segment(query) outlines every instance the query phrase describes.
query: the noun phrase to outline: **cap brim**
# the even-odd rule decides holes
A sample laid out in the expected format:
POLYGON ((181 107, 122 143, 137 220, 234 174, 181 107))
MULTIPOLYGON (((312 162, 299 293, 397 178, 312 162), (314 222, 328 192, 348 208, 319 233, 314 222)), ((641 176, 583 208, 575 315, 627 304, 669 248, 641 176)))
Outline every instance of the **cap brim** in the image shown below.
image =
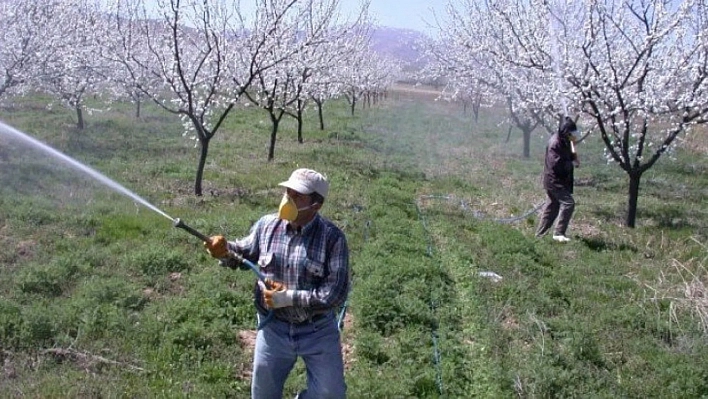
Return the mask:
POLYGON ((288 180, 283 182, 279 183, 279 186, 281 186, 292 189, 293 190, 299 192, 297 193, 308 195, 313 193, 314 191, 310 189, 309 189, 304 185, 301 182, 288 180))

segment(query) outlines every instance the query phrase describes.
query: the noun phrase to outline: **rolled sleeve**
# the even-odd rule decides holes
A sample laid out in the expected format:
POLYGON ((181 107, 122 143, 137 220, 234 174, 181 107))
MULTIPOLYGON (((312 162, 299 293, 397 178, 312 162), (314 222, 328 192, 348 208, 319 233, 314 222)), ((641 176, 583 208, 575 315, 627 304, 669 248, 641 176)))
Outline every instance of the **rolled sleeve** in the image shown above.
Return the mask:
POLYGON ((228 249, 242 256, 246 259, 252 262, 256 262, 259 255, 259 244, 260 224, 263 223, 262 218, 252 226, 249 233, 246 237, 233 241, 228 241, 228 249))

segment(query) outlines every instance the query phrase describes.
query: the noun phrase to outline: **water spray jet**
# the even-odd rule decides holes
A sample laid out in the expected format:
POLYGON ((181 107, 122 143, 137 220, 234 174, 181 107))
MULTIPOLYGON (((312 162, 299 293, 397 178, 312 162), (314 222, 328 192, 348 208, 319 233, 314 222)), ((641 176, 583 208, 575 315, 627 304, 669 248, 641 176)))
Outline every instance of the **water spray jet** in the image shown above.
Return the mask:
MULTIPOLYGON (((172 217, 136 194, 99 172, 89 167, 32 137, 0 121, 0 132, 4 132, 12 138, 18 139, 38 149, 65 163, 75 169, 88 175, 98 181, 118 192, 130 198, 149 209, 163 216, 173 222, 174 227, 181 228, 193 236, 198 238, 204 242, 210 240, 210 238, 193 228, 184 223, 181 219, 172 217)), ((228 257, 246 266, 254 272, 260 281, 262 281, 268 288, 270 286, 265 277, 256 265, 233 251, 228 251, 228 257)), ((260 320, 259 329, 266 323, 272 319, 273 312, 272 309, 263 320, 260 320)))
POLYGON ((138 203, 172 221, 173 218, 158 208, 128 189, 99 172, 83 164, 71 157, 12 127, 0 121, 0 131, 8 134, 11 138, 18 139, 27 144, 42 151, 56 159, 89 176, 117 192, 126 196, 138 203))

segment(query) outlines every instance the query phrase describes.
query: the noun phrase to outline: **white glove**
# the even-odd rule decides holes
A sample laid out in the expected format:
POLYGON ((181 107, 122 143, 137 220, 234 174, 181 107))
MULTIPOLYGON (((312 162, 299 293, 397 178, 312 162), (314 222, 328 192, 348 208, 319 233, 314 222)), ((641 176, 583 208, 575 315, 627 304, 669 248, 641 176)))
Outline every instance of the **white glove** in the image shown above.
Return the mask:
POLYGON ((286 286, 283 283, 277 282, 267 279, 266 281, 271 289, 267 288, 265 284, 261 280, 257 281, 263 295, 263 300, 268 308, 273 309, 292 306, 295 292, 294 290, 287 290, 286 286))

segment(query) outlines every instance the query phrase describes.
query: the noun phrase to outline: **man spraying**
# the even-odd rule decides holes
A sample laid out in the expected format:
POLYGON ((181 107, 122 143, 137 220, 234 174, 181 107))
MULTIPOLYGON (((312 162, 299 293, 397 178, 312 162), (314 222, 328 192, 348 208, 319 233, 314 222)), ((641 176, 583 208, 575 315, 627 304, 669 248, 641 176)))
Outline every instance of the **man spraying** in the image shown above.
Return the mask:
POLYGON ((574 169, 580 165, 577 153, 575 149, 575 142, 580 136, 576 125, 571 118, 565 117, 560 129, 550 137, 546 149, 543 176, 543 185, 547 195, 547 199, 543 206, 539 224, 536 231, 536 237, 543 237, 556 222, 553 236, 553 240, 560 242, 566 242, 570 241, 566 234, 575 206, 573 195, 574 178, 573 173, 574 169))
POLYGON ((318 214, 328 194, 330 184, 323 175, 311 169, 296 169, 288 180, 281 183, 284 193, 278 213, 264 216, 254 224, 248 236, 240 240, 228 241, 222 236, 211 237, 204 245, 211 255, 226 263, 235 261, 229 251, 258 264, 259 271, 265 278, 255 286, 255 305, 259 319, 263 320, 272 311, 274 316, 270 321, 262 323, 257 333, 254 356, 251 395, 255 399, 281 398, 286 380, 298 357, 303 359, 307 372, 307 389, 299 394, 299 399, 316 398, 340 399, 346 397, 346 389, 340 339, 335 310, 344 304, 350 288, 349 257, 347 242, 342 231, 330 221, 318 214))

